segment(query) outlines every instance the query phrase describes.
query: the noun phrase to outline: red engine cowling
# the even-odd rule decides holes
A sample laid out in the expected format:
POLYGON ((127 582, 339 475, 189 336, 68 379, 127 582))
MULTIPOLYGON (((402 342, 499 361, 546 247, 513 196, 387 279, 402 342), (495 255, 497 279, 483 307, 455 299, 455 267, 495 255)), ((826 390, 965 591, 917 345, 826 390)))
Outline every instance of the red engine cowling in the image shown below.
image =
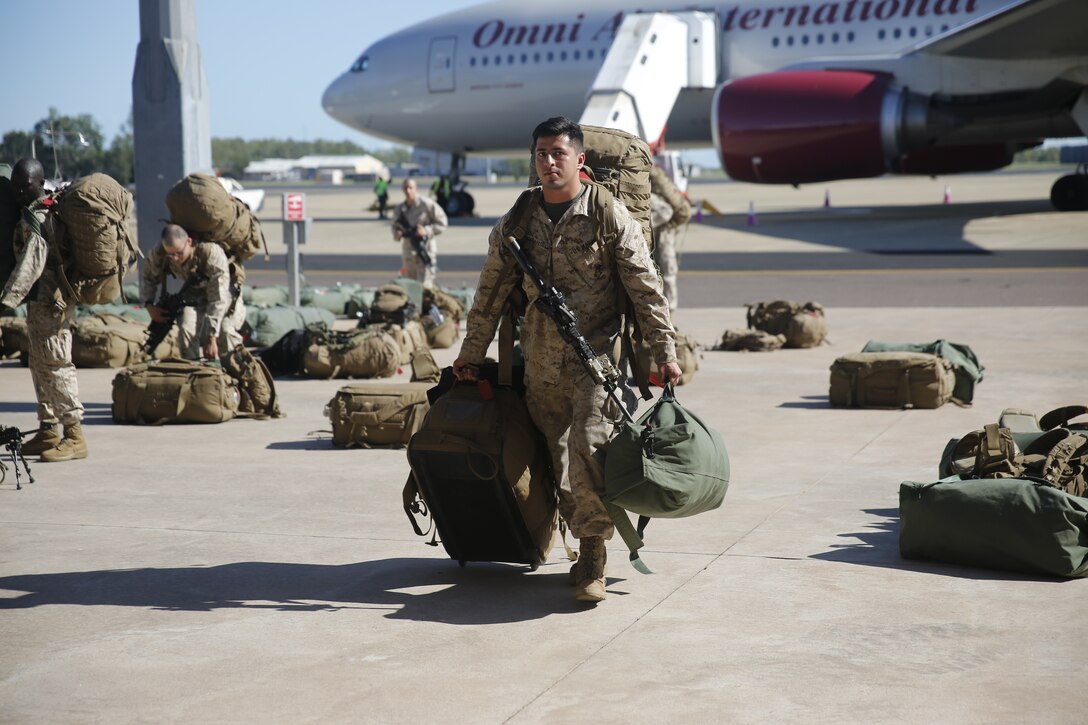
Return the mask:
POLYGON ((802 183, 876 176, 888 172, 882 118, 891 112, 893 129, 900 91, 891 87, 890 75, 849 71, 799 71, 777 72, 746 77, 725 84, 717 91, 712 107, 714 140, 725 170, 734 180, 761 183, 802 183))

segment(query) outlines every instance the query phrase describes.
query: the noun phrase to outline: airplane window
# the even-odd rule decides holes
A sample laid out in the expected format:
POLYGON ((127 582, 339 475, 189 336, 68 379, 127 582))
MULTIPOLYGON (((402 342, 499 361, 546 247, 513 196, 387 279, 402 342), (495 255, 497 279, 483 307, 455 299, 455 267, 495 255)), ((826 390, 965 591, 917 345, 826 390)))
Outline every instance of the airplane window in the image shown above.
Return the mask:
POLYGON ((522 55, 521 53, 521 64, 526 64, 528 60, 528 58, 527 54, 523 53, 522 55))
POLYGON ((565 51, 561 51, 560 54, 560 60, 562 61, 566 61, 567 59, 567 52, 565 51))
POLYGON ((549 51, 546 55, 546 58, 548 62, 553 62, 554 58, 554 53, 549 51))
POLYGON ((788 36, 787 39, 787 45, 792 47, 794 44, 794 40, 793 36, 788 36))
POLYGON ((368 56, 364 55, 357 59, 351 67, 349 72, 364 72, 368 69, 369 61, 368 56))
POLYGON ((821 34, 817 34, 816 38, 816 42, 819 44, 823 44, 824 40, 824 37, 822 33, 821 34))
POLYGON ((809 37, 807 35, 803 35, 801 39, 802 45, 808 45, 809 41, 809 37))
POLYGON ((932 26, 926 26, 925 29, 925 35, 928 37, 932 35, 933 31, 932 26))
POLYGON ((831 37, 833 43, 838 43, 839 41, 839 35, 836 31, 834 34, 833 32, 831 37))
POLYGON ((579 50, 575 50, 574 52, 573 50, 573 59, 575 60, 579 60, 580 58, 580 52, 579 50))
POLYGON ((774 47, 778 47, 780 42, 778 37, 774 37, 772 40, 772 46, 774 47))
POLYGON ((509 54, 507 58, 507 64, 511 65, 515 63, 515 57, 513 54, 509 54))
POLYGON ((481 63, 484 67, 488 65, 488 57, 484 55, 481 59, 481 63))
POLYGON ((941 33, 946 32, 949 30, 949 26, 945 24, 941 26, 941 33))
POLYGON ((882 40, 885 39, 885 30, 881 29, 882 30, 879 30, 877 35, 878 39, 882 40))
POLYGON ((474 67, 476 64, 476 59, 475 57, 471 57, 469 61, 469 63, 470 67, 474 67))
POLYGON ((846 35, 846 40, 849 42, 853 42, 855 38, 855 34, 853 31, 849 31, 846 35))
POLYGON ((535 63, 539 63, 541 59, 541 56, 539 52, 533 54, 534 62, 535 63))
POLYGON ((911 38, 912 38, 916 37, 917 31, 916 27, 911 27, 909 30, 909 34, 911 38))
POLYGON ((893 37, 897 39, 901 37, 901 29, 897 28, 893 30, 893 37))
POLYGON ((592 49, 588 49, 590 50, 587 50, 587 58, 591 60, 594 58, 594 52, 592 49))

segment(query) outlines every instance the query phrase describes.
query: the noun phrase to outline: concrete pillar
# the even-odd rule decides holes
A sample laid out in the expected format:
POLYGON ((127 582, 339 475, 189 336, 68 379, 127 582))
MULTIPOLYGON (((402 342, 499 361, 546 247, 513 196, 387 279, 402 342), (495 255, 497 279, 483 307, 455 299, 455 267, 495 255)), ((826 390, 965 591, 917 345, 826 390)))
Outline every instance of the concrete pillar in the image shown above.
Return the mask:
POLYGON ((164 201, 166 192, 181 178, 195 171, 212 173, 210 122, 206 76, 197 37, 195 0, 140 0, 140 37, 132 83, 137 220, 139 245, 146 255, 158 242, 162 224, 159 220, 168 217, 164 201))

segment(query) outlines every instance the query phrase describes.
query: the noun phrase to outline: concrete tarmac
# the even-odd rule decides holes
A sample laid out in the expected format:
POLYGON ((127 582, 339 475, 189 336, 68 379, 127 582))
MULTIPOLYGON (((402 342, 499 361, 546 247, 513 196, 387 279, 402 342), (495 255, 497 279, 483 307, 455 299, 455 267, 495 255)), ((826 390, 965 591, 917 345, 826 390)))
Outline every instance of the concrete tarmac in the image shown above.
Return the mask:
MULTIPOLYGON (((619 538, 609 543, 608 599, 592 609, 573 601, 561 545, 538 571, 505 564, 458 564, 414 534, 399 500, 408 469, 403 450, 333 449, 323 408, 345 381, 286 379, 276 381, 287 418, 206 426, 133 427, 111 423, 111 369, 79 370, 90 456, 79 462, 31 465, 36 482, 16 491, 11 471, 0 489, 0 722, 445 723, 764 723, 1082 723, 1086 582, 901 559, 898 550, 898 488, 901 481, 934 481, 944 443, 995 420, 1005 406, 1038 411, 1084 400, 1088 379, 1084 297, 1042 306, 1025 302, 1014 287, 1005 305, 979 305, 966 293, 955 304, 887 306, 860 287, 827 310, 832 344, 813 349, 744 354, 710 351, 724 328, 745 326, 739 305, 681 307, 676 325, 705 345, 697 375, 676 396, 721 432, 731 455, 732 481, 722 508, 690 519, 653 521, 643 557, 655 573, 645 577, 630 567, 619 538), (946 339, 971 345, 987 369, 972 406, 921 410, 840 410, 827 403, 828 365, 872 339, 912 341, 946 339)), ((1085 250, 1084 216, 1037 211, 1030 238, 1019 216, 970 237, 976 246, 1085 250), (1017 245, 1007 228, 1018 224, 1026 237, 1017 245)), ((0 422, 26 429, 37 425, 29 371, 7 361, 0 365, 0 422)), ((812 242, 740 231, 750 252, 812 253, 812 242)), ((1022 185, 1007 203, 1036 203, 1022 176, 990 175, 977 194, 999 198, 1011 177, 1022 185)), ((871 240, 914 250, 914 233, 891 224, 871 240)), ((355 195, 313 192, 333 213, 354 216, 355 195)), ((879 180, 888 199, 909 196, 910 182, 879 180)), ((331 238, 311 248, 311 255, 347 253, 331 238)), ((487 228, 471 228, 466 244, 478 244, 487 228)), ((439 364, 452 362, 456 348, 435 352, 439 364)), ((844 217, 842 234, 856 233, 844 217)))

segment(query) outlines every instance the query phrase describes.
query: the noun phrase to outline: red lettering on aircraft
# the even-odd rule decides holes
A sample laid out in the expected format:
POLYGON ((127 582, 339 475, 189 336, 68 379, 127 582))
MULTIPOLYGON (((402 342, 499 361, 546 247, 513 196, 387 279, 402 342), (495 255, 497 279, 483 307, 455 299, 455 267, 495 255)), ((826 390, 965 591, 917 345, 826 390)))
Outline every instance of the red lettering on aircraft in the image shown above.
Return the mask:
MULTIPOLYGON (((722 28, 724 32, 772 27, 795 28, 877 20, 881 21, 939 16, 969 14, 977 11, 978 0, 833 0, 825 2, 786 4, 775 7, 747 7, 735 4, 723 13, 722 28)), ((571 44, 578 42, 585 14, 580 12, 573 23, 562 22, 543 24, 510 24, 500 19, 487 20, 472 33, 472 45, 481 49, 495 47, 571 44)), ((608 17, 590 39, 594 42, 613 40, 624 18, 624 12, 620 11, 608 17)))

